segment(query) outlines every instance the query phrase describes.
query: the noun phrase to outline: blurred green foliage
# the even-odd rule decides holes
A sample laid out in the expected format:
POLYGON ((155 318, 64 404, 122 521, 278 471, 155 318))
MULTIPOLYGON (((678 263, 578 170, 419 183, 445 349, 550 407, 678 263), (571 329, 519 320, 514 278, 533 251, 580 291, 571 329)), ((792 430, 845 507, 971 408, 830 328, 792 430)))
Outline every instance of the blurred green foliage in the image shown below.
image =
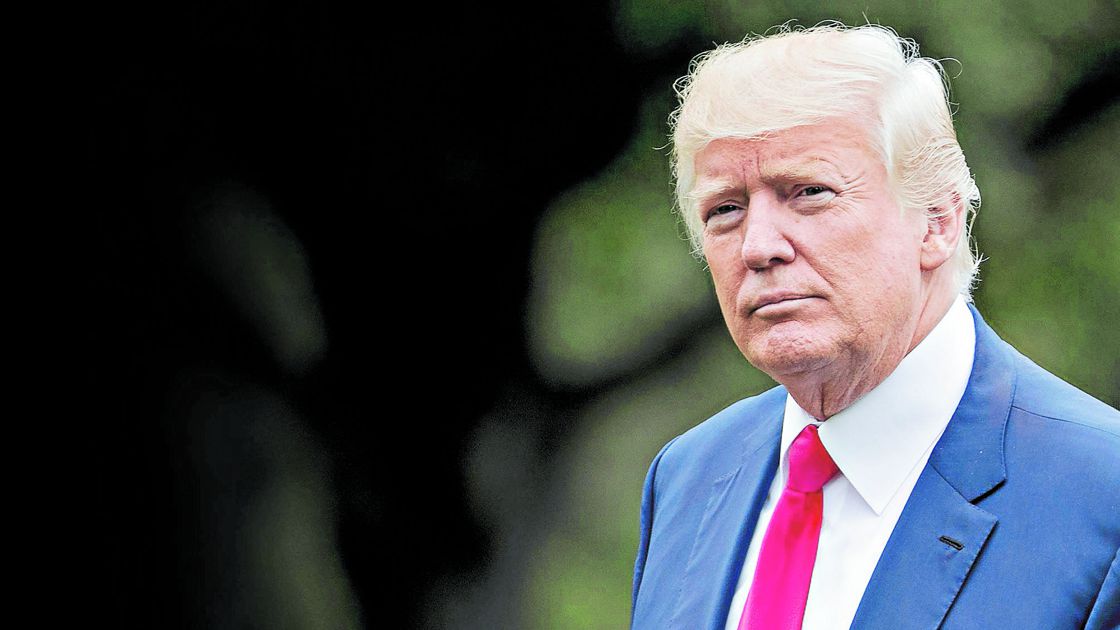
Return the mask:
MULTIPOLYGON (((677 45, 695 46, 698 54, 713 42, 734 41, 793 19, 806 26, 834 18, 849 24, 879 22, 919 41, 924 55, 942 60, 951 79, 958 133, 984 199, 973 233, 986 259, 974 300, 998 333, 1038 363, 1114 406, 1120 403, 1120 329, 1113 321, 1120 312, 1120 108, 1112 107, 1063 138, 1028 139, 1055 113, 1068 93, 1120 40, 1120 11, 1114 1, 1053 3, 1048 0, 903 2, 718 1, 677 3, 619 0, 615 30, 628 53, 640 59, 677 45)), ((691 259, 672 205, 667 156, 665 115, 675 105, 669 76, 662 90, 651 94, 632 143, 605 171, 557 200, 540 229, 533 272, 534 292, 526 323, 538 369, 551 381, 576 386, 606 382, 666 352, 665 346, 684 328, 687 348, 636 377, 621 380, 581 413, 580 432, 561 456, 551 499, 564 517, 549 525, 531 568, 524 594, 527 628, 620 628, 629 622, 630 572, 637 541, 637 516, 641 485, 649 461, 663 443, 733 401, 760 392, 773 384, 741 358, 722 326, 703 264, 691 259)))
POLYGON ((561 457, 565 464, 554 488, 567 504, 556 521, 531 573, 531 627, 593 628, 618 628, 627 626, 630 576, 637 542, 637 508, 642 478, 652 456, 666 441, 684 431, 711 412, 743 397, 743 391, 761 391, 774 385, 768 377, 747 364, 720 323, 698 332, 690 349, 664 366, 602 396, 585 409, 579 431, 561 457))
POLYGON ((534 251, 528 327, 535 364, 548 379, 570 386, 589 384, 615 376, 619 371, 660 351, 656 344, 650 344, 650 337, 707 312, 709 291, 703 270, 695 264, 676 226, 678 219, 670 210, 672 194, 666 150, 657 150, 667 144, 664 124, 672 105, 668 99, 650 99, 630 146, 597 177, 578 186, 559 198, 541 223, 534 251))

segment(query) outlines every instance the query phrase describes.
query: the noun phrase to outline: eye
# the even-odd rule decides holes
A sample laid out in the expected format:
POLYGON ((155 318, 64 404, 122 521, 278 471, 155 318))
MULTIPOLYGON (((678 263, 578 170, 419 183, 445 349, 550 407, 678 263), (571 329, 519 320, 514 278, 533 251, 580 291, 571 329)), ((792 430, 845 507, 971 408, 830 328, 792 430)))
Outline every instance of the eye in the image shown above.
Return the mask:
POLYGON ((822 185, 809 185, 799 191, 798 196, 815 196, 830 192, 830 189, 822 185))
POLYGON ((718 205, 709 210, 705 218, 705 223, 711 220, 724 215, 730 214, 741 209, 740 206, 729 203, 718 205))

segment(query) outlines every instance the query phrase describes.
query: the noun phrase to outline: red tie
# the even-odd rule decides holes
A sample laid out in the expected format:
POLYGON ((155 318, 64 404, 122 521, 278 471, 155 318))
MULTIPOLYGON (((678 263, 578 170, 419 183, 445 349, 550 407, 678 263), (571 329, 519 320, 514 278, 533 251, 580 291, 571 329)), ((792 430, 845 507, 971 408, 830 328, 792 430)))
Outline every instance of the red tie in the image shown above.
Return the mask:
POLYGON ((789 479, 776 507, 764 537, 754 577, 739 625, 739 630, 780 630, 801 628, 821 529, 823 506, 823 485, 837 473, 838 469, 819 439, 816 425, 807 425, 789 447, 789 479))

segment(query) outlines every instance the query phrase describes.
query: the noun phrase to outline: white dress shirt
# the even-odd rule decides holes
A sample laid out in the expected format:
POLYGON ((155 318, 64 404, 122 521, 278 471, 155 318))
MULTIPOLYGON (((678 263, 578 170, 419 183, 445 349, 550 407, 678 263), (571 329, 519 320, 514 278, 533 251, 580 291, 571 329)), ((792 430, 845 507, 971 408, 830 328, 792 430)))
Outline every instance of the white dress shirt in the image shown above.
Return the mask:
POLYGON ((736 630, 757 564, 763 537, 788 477, 787 449, 803 428, 810 423, 820 426, 819 437, 841 472, 824 486, 823 523, 802 627, 807 630, 849 629, 867 584, 919 476, 964 393, 971 372, 975 346, 974 320, 963 298, 959 296, 944 317, 884 381, 847 408, 822 423, 809 415, 787 395, 783 424, 779 467, 760 514, 728 615, 726 629, 736 630))

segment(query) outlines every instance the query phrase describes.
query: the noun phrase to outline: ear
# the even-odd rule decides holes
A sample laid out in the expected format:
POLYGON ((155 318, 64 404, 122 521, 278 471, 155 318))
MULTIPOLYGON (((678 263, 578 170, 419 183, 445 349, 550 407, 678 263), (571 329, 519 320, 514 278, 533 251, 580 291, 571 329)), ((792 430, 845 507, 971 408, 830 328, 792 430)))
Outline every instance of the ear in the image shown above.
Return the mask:
POLYGON ((945 200, 945 205, 929 209, 927 216, 927 230, 922 241, 921 260, 921 270, 932 271, 940 267, 951 258, 959 245, 966 216, 965 203, 959 194, 955 192, 945 200))

